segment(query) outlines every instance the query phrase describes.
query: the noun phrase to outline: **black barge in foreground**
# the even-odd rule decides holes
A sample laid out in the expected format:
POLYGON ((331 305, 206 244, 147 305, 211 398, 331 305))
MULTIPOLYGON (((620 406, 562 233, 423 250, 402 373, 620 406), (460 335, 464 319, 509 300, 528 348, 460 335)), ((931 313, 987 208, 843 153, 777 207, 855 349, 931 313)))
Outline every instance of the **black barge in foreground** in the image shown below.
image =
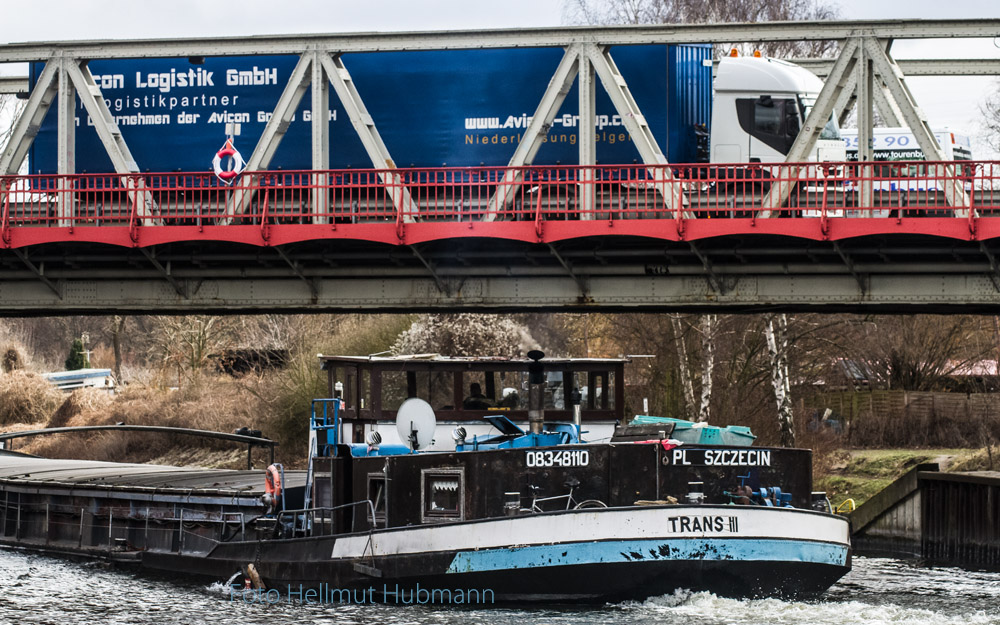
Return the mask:
POLYGON ((654 596, 685 588, 733 596, 787 596, 821 593, 851 569, 847 520, 814 507, 818 500, 811 491, 811 454, 809 450, 684 444, 670 438, 673 423, 618 429, 609 442, 580 442, 622 414, 622 359, 530 360, 415 358, 324 358, 334 399, 313 402, 309 471, 225 471, 44 459, 0 452, 0 544, 109 560, 141 568, 233 582, 231 596, 242 600, 350 603, 490 603, 504 601, 603 601, 654 596), (381 407, 393 406, 399 442, 393 441, 381 407), (488 423, 491 433, 470 436, 475 417, 488 423), (452 422, 445 427, 435 423, 435 412, 452 422), (454 444, 436 452, 449 437, 454 444))

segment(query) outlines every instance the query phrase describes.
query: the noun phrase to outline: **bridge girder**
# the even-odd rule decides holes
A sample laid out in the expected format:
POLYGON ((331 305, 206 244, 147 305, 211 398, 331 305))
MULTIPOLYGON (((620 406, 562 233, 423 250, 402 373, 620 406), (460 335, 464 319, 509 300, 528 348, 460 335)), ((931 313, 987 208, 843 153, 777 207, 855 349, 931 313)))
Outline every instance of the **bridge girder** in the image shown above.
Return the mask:
POLYGON ((656 243, 626 238, 610 241, 569 241, 554 245, 448 241, 424 244, 420 250, 354 243, 332 247, 315 243, 287 245, 274 250, 212 244, 203 247, 174 244, 158 247, 155 268, 144 254, 99 246, 81 246, 69 253, 46 246, 29 253, 0 252, 0 315, 143 313, 207 313, 250 312, 530 310, 727 311, 807 310, 877 312, 964 310, 1000 313, 995 248, 989 242, 890 237, 836 242, 775 239, 763 246, 732 236, 725 240, 704 240, 694 247, 683 241, 656 243))
POLYGON ((444 278, 449 288, 442 291, 433 278, 422 276, 353 278, 314 278, 307 284, 297 277, 208 279, 197 281, 198 289, 183 299, 170 285, 158 278, 63 281, 62 300, 41 282, 0 280, 1 315, 22 315, 136 313, 177 314, 253 312, 391 312, 436 311, 449 312, 494 310, 516 312, 539 311, 620 311, 759 312, 776 310, 878 312, 932 312, 957 311, 1000 312, 1000 295, 987 275, 960 273, 906 275, 868 274, 863 294, 854 275, 793 276, 759 275, 732 277, 725 293, 716 292, 709 277, 700 275, 630 276, 589 276, 585 295, 574 280, 565 276, 485 276, 444 278))

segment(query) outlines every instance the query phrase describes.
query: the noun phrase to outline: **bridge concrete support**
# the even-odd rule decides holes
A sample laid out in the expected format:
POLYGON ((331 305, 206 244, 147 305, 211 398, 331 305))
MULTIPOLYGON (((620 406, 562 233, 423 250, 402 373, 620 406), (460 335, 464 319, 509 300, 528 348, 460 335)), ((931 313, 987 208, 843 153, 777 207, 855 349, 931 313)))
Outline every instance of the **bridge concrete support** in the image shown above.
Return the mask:
POLYGON ((867 555, 902 557, 918 557, 935 562, 980 567, 996 567, 1000 560, 1000 534, 996 520, 997 497, 1000 493, 1000 473, 992 471, 964 472, 939 472, 937 464, 919 464, 855 510, 850 516, 852 527, 852 542, 857 552, 867 555))
POLYGON ((920 556, 922 535, 921 526, 922 512, 920 475, 940 470, 937 462, 916 465, 905 474, 850 513, 852 528, 852 543, 856 550, 865 553, 890 553, 904 557, 920 556))

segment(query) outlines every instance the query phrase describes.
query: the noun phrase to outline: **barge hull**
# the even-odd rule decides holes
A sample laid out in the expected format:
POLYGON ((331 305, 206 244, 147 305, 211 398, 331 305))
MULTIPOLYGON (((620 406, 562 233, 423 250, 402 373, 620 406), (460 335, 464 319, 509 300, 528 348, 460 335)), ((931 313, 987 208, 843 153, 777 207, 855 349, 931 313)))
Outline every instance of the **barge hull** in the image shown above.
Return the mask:
MULTIPOLYGON (((105 552, 105 556, 119 565, 219 581, 253 563, 267 586, 283 597, 292 597, 311 589, 333 603, 345 593, 395 603, 400 595, 421 588, 441 596, 446 592, 487 593, 496 601, 613 601, 663 595, 679 589, 703 590, 730 597, 799 597, 820 594, 850 570, 851 557, 846 520, 802 510, 731 506, 664 506, 562 512, 502 519, 437 525, 433 540, 427 542, 426 527, 392 529, 342 536, 217 543, 209 552, 185 553, 157 551, 105 552), (678 518, 714 519, 720 517, 737 519, 723 537, 697 532, 668 532, 678 518), (562 538, 541 543, 500 545, 525 534, 548 539, 558 529, 562 538), (444 547, 441 537, 451 537, 452 548, 421 552, 410 546, 444 547), (596 534, 602 528, 617 528, 615 537, 596 534), (572 540, 588 534, 589 540, 572 540)), ((78 552, 74 548, 21 540, 17 546, 68 555, 78 552)), ((79 556, 94 557, 94 550, 80 551, 79 556)))
MULTIPOLYGON (((203 559, 177 560, 172 568, 178 572, 212 568, 215 577, 224 577, 249 562, 255 562, 265 583, 283 593, 304 589, 342 589, 392 592, 396 588, 490 590, 498 601, 618 600, 661 595, 679 589, 706 590, 730 597, 805 596, 821 593, 851 569, 851 553, 846 519, 802 510, 731 506, 660 506, 563 512, 413 528, 399 528, 345 536, 221 544, 203 559), (701 520, 712 529, 677 531, 683 518, 701 520)), ((162 569, 167 560, 150 552, 143 563, 162 569)))

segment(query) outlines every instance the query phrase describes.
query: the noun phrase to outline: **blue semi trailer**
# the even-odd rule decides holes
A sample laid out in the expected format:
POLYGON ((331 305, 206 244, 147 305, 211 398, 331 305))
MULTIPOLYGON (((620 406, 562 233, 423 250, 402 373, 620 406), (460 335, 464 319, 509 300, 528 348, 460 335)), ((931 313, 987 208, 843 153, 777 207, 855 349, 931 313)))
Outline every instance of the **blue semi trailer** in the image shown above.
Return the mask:
MULTIPOLYGON (((500 166, 507 165, 564 53, 561 47, 347 53, 341 56, 397 167, 500 166)), ((722 59, 716 81, 713 112, 712 45, 614 46, 610 52, 669 163, 716 162, 774 162, 782 159, 823 83, 802 68, 769 58, 722 59), (713 129, 710 147, 699 140, 696 128, 713 129)), ((141 172, 211 171, 213 157, 224 139, 227 122, 242 126, 235 145, 249 158, 299 57, 290 56, 208 57, 194 65, 188 58, 96 60, 88 64, 141 172)), ((596 157, 599 164, 629 164, 641 161, 636 148, 603 87, 596 88, 596 157)), ((533 164, 575 164, 578 160, 578 98, 574 84, 534 160, 533 164)), ((337 97, 330 96, 330 165, 333 169, 373 167, 337 97)), ((311 168, 310 96, 306 93, 269 169, 307 169, 311 168)), ((76 161, 77 173, 114 172, 86 110, 77 102, 76 161)), ((56 174, 56 109, 52 106, 29 153, 30 173, 56 174)), ((822 137, 817 150, 820 160, 843 160, 843 145, 838 136, 822 137)), ((31 67, 32 80, 44 67, 38 62, 31 67)))

